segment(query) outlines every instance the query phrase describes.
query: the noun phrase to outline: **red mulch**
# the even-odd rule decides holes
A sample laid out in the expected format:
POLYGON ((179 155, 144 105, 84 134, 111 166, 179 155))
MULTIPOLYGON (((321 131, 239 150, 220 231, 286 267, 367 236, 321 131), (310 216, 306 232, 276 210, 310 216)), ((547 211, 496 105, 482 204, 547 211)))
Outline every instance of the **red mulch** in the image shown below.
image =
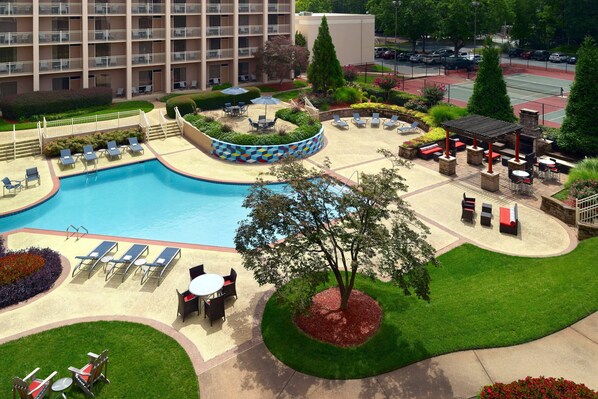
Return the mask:
POLYGON ((338 288, 330 288, 315 295, 307 315, 299 315, 294 318, 295 324, 308 335, 318 340, 338 346, 343 347, 357 346, 365 342, 377 332, 381 323, 382 313, 381 307, 374 299, 359 291, 353 290, 350 297, 347 310, 343 311, 339 310, 340 304, 340 293, 338 288))
POLYGON ((265 85, 261 85, 264 86, 274 89, 277 91, 282 91, 291 90, 295 88, 293 84, 293 82, 287 82, 289 81, 285 82, 281 83, 283 84, 277 83, 269 83, 265 85))

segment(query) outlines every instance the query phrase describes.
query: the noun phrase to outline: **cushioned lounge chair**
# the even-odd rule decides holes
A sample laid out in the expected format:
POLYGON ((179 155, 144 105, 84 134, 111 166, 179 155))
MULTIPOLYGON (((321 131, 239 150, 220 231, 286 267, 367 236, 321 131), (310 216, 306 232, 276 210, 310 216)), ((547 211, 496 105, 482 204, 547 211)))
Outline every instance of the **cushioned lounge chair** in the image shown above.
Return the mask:
POLYGON ((110 158, 117 157, 122 157, 122 154, 115 141, 109 141, 107 144, 107 153, 110 158))
POLYGON ((99 262, 100 260, 114 249, 116 248, 118 251, 118 243, 111 241, 104 241, 101 243, 86 256, 76 256, 76 259, 81 259, 78 265, 74 268, 72 273, 72 277, 74 277, 77 271, 81 271, 88 270, 88 278, 90 277, 95 267, 99 262))
POLYGON ((40 399, 46 397, 46 393, 50 392, 51 381, 57 373, 56 370, 46 378, 42 380, 35 377, 40 368, 37 368, 28 375, 22 379, 18 377, 13 377, 13 399, 17 397, 17 393, 20 399, 40 399))
POLYGON ((6 177, 2 179, 3 185, 3 195, 5 195, 5 190, 9 190, 8 191, 10 195, 11 190, 15 195, 17 190, 22 190, 22 184, 21 182, 16 180, 12 180, 7 177, 6 177))
POLYGON ((134 153, 144 153, 144 148, 138 143, 138 139, 135 137, 130 137, 128 138, 129 146, 129 150, 134 153))
POLYGON ((60 162, 63 167, 66 166, 70 166, 74 167, 75 165, 75 160, 72 156, 70 149, 62 149, 60 152, 60 162))
POLYGON ((379 127, 380 123, 380 118, 379 113, 372 113, 371 123, 370 121, 371 128, 372 127, 379 127))
POLYGON ((88 355, 90 359, 86 365, 79 369, 73 367, 69 367, 68 370, 72 372, 72 378, 87 396, 95 397, 93 390, 94 384, 98 381, 103 381, 109 384, 110 382, 107 377, 108 363, 108 350, 105 350, 99 355, 89 352, 88 355))
POLYGON ((348 130, 349 126, 348 123, 342 120, 339 115, 333 115, 333 120, 332 125, 333 125, 340 128, 347 128, 348 130))
POLYGON ((352 122, 359 127, 366 127, 367 122, 365 120, 361 119, 360 115, 357 113, 353 113, 352 122))
POLYGON ((126 277, 127 273, 136 260, 140 258, 144 254, 148 252, 148 246, 141 244, 134 244, 119 258, 110 260, 108 263, 109 268, 107 269, 105 279, 107 281, 111 275, 118 274, 122 274, 122 283, 126 277))
POLYGON ((86 162, 94 162, 98 159, 97 155, 94 151, 92 145, 87 145, 83 146, 83 155, 85 159, 86 162))
POLYGON ((25 174, 25 178, 26 186, 28 187, 29 182, 33 181, 37 181, 39 185, 40 183, 41 185, 41 181, 39 173, 37 167, 33 167, 31 168, 27 168, 25 174))
POLYGON ((405 133, 416 132, 419 124, 419 122, 414 122, 409 126, 401 127, 397 128, 397 132, 400 133, 405 133))
POLYGON ((398 115, 392 115, 391 118, 386 120, 383 125, 384 128, 393 128, 398 122, 398 115))
POLYGON ((141 281, 142 286, 146 280, 150 278, 158 278, 158 285, 160 285, 161 280, 164 274, 171 263, 177 256, 180 257, 181 255, 181 249, 173 247, 167 247, 157 256, 154 262, 145 264, 143 267, 146 267, 145 273, 143 275, 141 281), (157 276, 154 274, 158 274, 157 276))

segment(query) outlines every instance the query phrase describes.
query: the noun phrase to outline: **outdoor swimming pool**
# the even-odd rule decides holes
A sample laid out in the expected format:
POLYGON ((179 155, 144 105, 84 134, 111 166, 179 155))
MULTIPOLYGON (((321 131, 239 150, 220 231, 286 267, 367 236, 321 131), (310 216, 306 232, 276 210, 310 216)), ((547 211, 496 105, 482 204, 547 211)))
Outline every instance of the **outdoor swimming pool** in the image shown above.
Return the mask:
MULTIPOLYGON (((61 179, 59 192, 46 202, 26 211, 0 219, 0 231, 4 232, 24 227, 63 231, 70 225, 83 226, 92 234, 96 234, 232 247, 234 234, 239 222, 246 217, 248 211, 241 206, 250 186, 242 185, 213 183, 186 177, 171 171, 156 160, 100 171, 87 175, 80 175, 61 179)), ((286 185, 272 185, 273 190, 283 190, 286 185)))

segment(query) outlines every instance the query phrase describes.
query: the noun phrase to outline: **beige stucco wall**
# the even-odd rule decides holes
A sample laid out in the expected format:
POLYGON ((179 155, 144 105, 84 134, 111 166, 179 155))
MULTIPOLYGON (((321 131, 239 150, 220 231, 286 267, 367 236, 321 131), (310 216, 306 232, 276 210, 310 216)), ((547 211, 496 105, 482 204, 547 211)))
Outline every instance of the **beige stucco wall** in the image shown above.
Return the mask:
POLYGON ((375 37, 374 33, 375 19, 374 15, 362 14, 328 14, 314 13, 310 15, 295 15, 295 29, 306 37, 309 49, 312 50, 314 42, 317 37, 319 28, 323 15, 326 15, 332 40, 336 50, 337 57, 341 65, 372 63, 374 60, 374 49, 375 37))

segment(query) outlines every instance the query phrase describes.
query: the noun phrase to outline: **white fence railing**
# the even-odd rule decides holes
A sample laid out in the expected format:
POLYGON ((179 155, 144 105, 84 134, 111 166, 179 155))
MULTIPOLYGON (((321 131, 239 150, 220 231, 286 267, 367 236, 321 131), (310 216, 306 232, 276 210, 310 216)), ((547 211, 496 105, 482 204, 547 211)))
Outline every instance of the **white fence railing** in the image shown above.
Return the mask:
POLYGON ((175 119, 178 126, 180 130, 182 135, 184 136, 184 120, 181 115, 178 109, 179 108, 175 106, 174 110, 175 112, 175 119))
POLYGON ((149 141, 149 136, 148 136, 150 125, 149 120, 146 113, 141 109, 137 112, 139 112, 139 125, 144 133, 146 142, 147 141, 149 141))
POLYGON ((576 219, 577 223, 595 223, 598 219, 598 193, 580 200, 578 199, 576 203, 576 219))
POLYGON ((130 110, 121 112, 66 119, 51 121, 47 121, 44 116, 43 123, 43 134, 44 138, 58 138, 78 134, 135 126, 139 125, 139 110, 130 110))
POLYGON ((305 108, 309 115, 313 117, 314 119, 319 120, 319 109, 314 106, 309 99, 305 95, 304 100, 305 104, 305 108))
POLYGON ((167 121, 162 111, 159 112, 160 116, 160 123, 163 134, 165 139, 167 138, 167 121))

